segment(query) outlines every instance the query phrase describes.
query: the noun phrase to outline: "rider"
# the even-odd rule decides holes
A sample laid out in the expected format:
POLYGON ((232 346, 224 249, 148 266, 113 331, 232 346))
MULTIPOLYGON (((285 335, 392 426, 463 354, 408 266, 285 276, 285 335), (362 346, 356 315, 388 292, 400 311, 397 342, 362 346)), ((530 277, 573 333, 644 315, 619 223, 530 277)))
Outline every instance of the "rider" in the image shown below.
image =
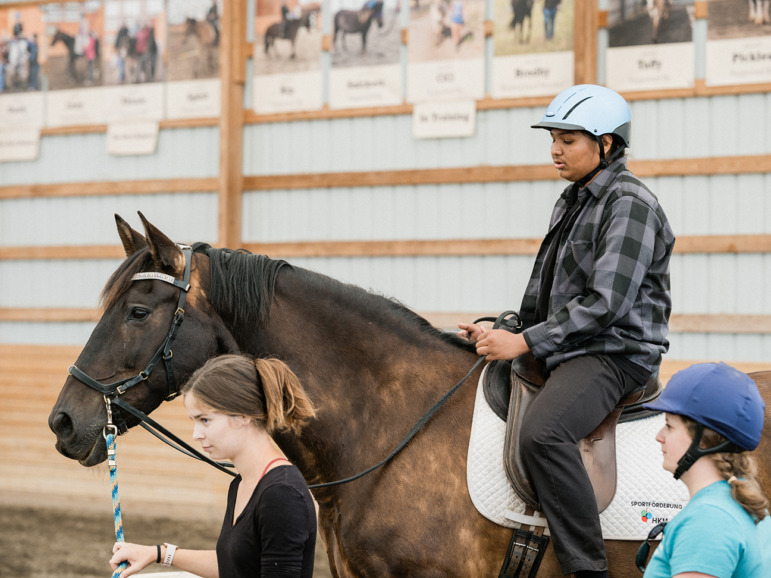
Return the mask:
POLYGON ((529 352, 546 363, 547 381, 523 418, 520 431, 522 457, 548 523, 557 557, 563 573, 579 576, 607 576, 607 561, 595 496, 576 444, 599 425, 624 395, 639 389, 658 371, 662 356, 668 349, 668 321, 671 308, 669 262, 674 244, 674 234, 655 196, 628 169, 624 154, 630 138, 631 114, 628 104, 619 94, 602 86, 580 85, 564 90, 552 101, 537 128, 549 130, 552 139, 551 156, 560 176, 571 183, 556 202, 546 237, 541 246, 519 311, 523 330, 517 334, 504 329, 488 330, 478 324, 458 324, 486 359, 512 359, 529 352))
POLYGON ((281 0, 281 37, 286 39, 288 24, 290 17, 291 12, 287 4, 287 0, 281 0))
MULTIPOLYGON (((769 502, 756 477, 757 465, 750 454, 759 444, 763 427, 765 405, 753 380, 745 374, 724 363, 700 363, 676 373, 670 380, 659 398, 643 407, 666 412, 666 424, 655 437, 662 447, 664 468, 686 484, 692 500, 665 526, 663 539, 645 570, 645 578, 678 576, 684 573, 693 577, 750 577, 771 575, 771 564, 763 569, 762 558, 764 554, 771 559, 771 520, 767 510, 769 502)), ((644 565, 647 549, 638 563, 644 565)))

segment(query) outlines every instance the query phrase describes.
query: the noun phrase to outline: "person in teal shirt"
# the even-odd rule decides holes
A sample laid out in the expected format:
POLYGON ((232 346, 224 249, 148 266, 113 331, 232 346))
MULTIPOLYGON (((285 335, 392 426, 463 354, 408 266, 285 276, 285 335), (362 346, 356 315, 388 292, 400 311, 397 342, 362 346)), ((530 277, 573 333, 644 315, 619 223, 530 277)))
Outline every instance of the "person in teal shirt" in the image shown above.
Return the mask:
POLYGON ((644 578, 757 578, 771 576, 771 518, 768 514, 769 501, 755 477, 758 466, 750 453, 759 444, 763 427, 765 405, 754 381, 747 375, 724 363, 701 363, 680 371, 673 376, 659 398, 643 407, 665 412, 666 423, 656 437, 662 448, 664 468, 686 484, 691 500, 663 529, 664 537, 645 567, 651 536, 638 554, 637 564, 644 572, 644 578))

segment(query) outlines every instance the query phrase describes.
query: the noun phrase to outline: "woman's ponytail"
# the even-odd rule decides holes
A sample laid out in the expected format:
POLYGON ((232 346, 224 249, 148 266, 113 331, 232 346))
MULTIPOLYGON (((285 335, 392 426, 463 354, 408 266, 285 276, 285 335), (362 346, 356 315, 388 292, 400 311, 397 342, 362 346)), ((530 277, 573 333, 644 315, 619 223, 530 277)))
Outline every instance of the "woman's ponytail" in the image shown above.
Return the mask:
POLYGON ((305 392, 298 378, 285 362, 273 358, 256 358, 254 362, 259 384, 264 392, 265 408, 265 428, 271 436, 274 432, 289 430, 298 435, 302 428, 308 420, 315 416, 315 408, 305 392))

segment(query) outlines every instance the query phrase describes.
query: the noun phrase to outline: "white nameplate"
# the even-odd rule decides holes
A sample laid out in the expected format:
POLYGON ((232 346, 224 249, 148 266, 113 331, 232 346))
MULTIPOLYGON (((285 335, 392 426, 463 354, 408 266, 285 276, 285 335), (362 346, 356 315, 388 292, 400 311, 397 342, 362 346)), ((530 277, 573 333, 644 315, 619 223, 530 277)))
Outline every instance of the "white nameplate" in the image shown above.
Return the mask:
POLYGON ((107 149, 109 154, 121 156, 132 155, 145 155, 154 154, 157 146, 159 129, 157 121, 137 121, 133 122, 113 123, 108 125, 107 136, 107 149))
POLYGON ((449 101, 416 103, 413 108, 413 137, 417 139, 434 138, 468 137, 474 135, 476 114, 475 101, 449 101))

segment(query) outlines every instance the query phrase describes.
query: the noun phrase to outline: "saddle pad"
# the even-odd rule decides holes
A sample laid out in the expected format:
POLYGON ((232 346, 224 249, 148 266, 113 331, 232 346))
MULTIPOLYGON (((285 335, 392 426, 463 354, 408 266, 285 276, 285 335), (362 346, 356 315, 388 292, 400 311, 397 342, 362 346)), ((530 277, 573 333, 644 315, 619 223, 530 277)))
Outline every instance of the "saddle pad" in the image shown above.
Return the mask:
MULTIPOLYGON (((664 424, 664 414, 658 415, 618 425, 616 433, 618 482, 615 497, 608 507, 600 516, 604 539, 643 541, 653 525, 670 519, 684 507, 689 498, 687 487, 662 468, 662 454, 655 436, 664 424)), ((524 516, 526 506, 509 485, 504 469, 503 461, 505 422, 496 416, 485 400, 482 383, 487 366, 482 373, 477 391, 468 453, 467 484, 472 501, 479 512, 494 523, 510 528, 520 521, 532 522, 524 516)))

